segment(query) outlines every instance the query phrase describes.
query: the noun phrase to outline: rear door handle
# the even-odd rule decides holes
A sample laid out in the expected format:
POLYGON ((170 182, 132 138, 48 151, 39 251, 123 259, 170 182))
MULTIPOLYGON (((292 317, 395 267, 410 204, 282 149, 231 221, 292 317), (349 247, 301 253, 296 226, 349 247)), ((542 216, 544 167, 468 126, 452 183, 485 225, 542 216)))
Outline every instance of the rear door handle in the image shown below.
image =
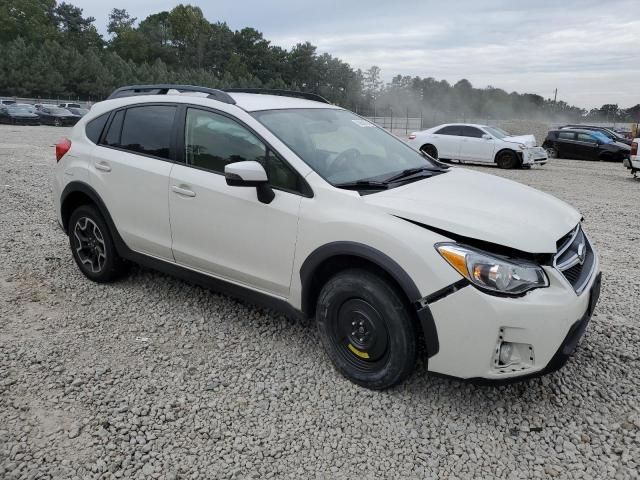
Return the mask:
POLYGON ((189 197, 195 197, 196 195, 197 194, 193 191, 186 188, 183 188, 176 185, 172 185, 172 191, 179 195, 189 197))
POLYGON ((111 170, 111 166, 106 162, 97 162, 94 164, 96 169, 106 172, 110 172, 111 170))

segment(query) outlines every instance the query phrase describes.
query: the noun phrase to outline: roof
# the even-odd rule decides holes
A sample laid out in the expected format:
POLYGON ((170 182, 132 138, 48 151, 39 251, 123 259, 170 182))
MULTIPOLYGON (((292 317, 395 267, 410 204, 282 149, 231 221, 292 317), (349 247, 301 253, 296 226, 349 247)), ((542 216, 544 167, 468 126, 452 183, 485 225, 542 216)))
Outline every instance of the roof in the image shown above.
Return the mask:
POLYGON ((247 111, 254 111, 278 109, 305 108, 334 109, 340 109, 340 107, 334 105, 293 97, 289 97, 277 95, 230 92, 227 93, 236 101, 236 105, 247 111))
POLYGON ((443 124, 433 127, 432 128, 432 129, 445 127, 450 126, 465 126, 481 128, 490 128, 488 127, 490 126, 481 124, 461 123, 446 123, 448 124, 443 124))

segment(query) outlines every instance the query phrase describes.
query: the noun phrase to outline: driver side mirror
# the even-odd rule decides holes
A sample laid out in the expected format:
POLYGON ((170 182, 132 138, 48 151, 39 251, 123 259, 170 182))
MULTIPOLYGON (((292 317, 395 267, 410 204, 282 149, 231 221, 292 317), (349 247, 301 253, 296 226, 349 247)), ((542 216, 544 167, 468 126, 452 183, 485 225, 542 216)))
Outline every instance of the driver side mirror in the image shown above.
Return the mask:
POLYGON ((275 198, 275 194, 269 183, 267 174, 263 166, 258 161, 241 161, 227 164, 224 169, 226 182, 229 186, 240 187, 255 187, 257 192, 258 200, 263 203, 268 204, 275 198))
POLYGON ((490 140, 492 139, 491 135, 485 133, 485 134, 482 135, 482 138, 486 140, 490 140))

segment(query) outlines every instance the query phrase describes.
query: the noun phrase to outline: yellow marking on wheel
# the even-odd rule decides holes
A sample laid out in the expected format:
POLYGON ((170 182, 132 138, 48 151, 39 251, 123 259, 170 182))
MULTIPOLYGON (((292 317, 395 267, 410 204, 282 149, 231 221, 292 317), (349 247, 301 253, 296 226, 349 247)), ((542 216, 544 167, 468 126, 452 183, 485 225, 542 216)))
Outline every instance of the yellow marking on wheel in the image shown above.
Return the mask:
POLYGON ((349 342, 348 346, 349 350, 353 353, 359 357, 364 359, 368 359, 370 358, 368 353, 363 351, 359 350, 351 344, 349 342))

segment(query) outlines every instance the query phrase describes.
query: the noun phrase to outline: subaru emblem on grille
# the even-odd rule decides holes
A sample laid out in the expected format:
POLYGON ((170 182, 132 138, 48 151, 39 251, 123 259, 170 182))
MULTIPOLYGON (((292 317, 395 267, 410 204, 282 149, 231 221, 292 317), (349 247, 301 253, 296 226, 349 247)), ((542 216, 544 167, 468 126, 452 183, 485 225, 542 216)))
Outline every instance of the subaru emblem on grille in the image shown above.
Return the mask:
POLYGON ((585 243, 580 243, 578 246, 577 254, 579 261, 581 265, 585 263, 586 254, 585 243))

